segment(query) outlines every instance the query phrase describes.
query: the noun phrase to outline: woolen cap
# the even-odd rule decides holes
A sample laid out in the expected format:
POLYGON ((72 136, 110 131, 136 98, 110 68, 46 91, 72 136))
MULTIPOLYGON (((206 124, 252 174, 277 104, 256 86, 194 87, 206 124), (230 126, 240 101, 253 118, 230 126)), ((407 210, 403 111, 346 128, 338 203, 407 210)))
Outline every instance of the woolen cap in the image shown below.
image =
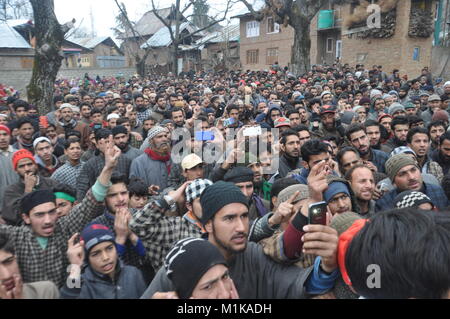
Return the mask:
POLYGON ((192 295, 193 291, 204 274, 211 268, 220 264, 227 266, 226 260, 217 247, 208 241, 200 238, 187 238, 177 242, 164 259, 164 267, 166 271, 167 277, 171 280, 180 299, 189 299, 192 295))
POLYGON ((416 161, 410 156, 406 154, 402 153, 403 154, 398 154, 393 156, 387 160, 385 164, 386 172, 386 173, 391 180, 393 182, 399 170, 406 166, 411 165, 418 167, 418 165, 416 161))
POLYGON ((332 219, 330 225, 330 227, 334 228, 338 233, 338 235, 340 235, 350 228, 355 221, 362 218, 361 216, 353 212, 344 212, 346 213, 339 214, 335 214, 332 219))
POLYGON ((422 204, 427 203, 431 204, 434 208, 434 205, 431 199, 425 194, 421 192, 409 190, 410 191, 406 191, 402 192, 396 196, 393 202, 394 202, 394 207, 398 208, 417 207, 422 204))
POLYGON ((309 190, 307 185, 301 184, 296 184, 288 187, 282 190, 279 194, 277 198, 277 206, 286 201, 298 191, 301 192, 297 196, 292 203, 293 204, 294 204, 302 200, 308 199, 309 197, 309 190))
POLYGON ((150 140, 157 136, 159 134, 167 132, 166 129, 160 126, 154 126, 148 133, 147 139, 148 138, 150 140))
POLYGON ((253 182, 254 175, 253 171, 249 168, 244 166, 238 166, 233 168, 226 173, 224 177, 224 181, 226 182, 230 182, 236 184, 236 183, 249 182, 253 182))
POLYGON ((394 115, 396 112, 401 111, 405 111, 405 107, 402 104, 395 102, 388 108, 388 112, 390 115, 394 115))
POLYGON ((225 206, 229 204, 236 203, 240 203, 244 205, 248 208, 248 201, 247 197, 243 194, 239 188, 232 183, 222 181, 218 181, 212 185, 207 187, 203 192, 200 198, 202 209, 202 216, 200 221, 204 225, 221 209, 225 206))
POLYGON ((21 213, 25 214, 29 214, 30 211, 35 207, 42 204, 48 203, 50 202, 55 203, 56 199, 55 195, 54 194, 51 190, 38 190, 27 194, 21 198, 20 205, 20 209, 21 213))
POLYGON ((435 101, 441 101, 441 98, 438 96, 440 95, 434 94, 430 96, 429 95, 428 102, 435 101))

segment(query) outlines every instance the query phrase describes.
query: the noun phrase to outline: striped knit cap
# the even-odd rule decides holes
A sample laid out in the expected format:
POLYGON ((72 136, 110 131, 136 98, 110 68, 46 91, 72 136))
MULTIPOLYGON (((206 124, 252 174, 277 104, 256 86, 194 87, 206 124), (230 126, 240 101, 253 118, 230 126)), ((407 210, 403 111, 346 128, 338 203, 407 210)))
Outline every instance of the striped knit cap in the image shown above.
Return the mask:
POLYGON ((391 180, 393 182, 399 170, 406 166, 411 165, 418 167, 418 165, 414 158, 412 156, 402 153, 393 156, 386 161, 385 166, 386 172, 388 176, 391 180))

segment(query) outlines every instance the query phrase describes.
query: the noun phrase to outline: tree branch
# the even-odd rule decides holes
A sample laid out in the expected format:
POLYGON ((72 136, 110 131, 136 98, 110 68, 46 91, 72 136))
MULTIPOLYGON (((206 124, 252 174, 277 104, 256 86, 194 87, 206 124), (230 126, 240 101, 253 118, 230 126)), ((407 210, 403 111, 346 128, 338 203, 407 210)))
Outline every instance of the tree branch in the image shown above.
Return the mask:
POLYGON ((165 19, 160 16, 157 12, 156 5, 155 7, 154 0, 151 0, 154 15, 169 29, 169 33, 171 37, 171 39, 173 42, 175 38, 172 30, 171 25, 168 24, 165 20, 165 19))
POLYGON ((247 8, 255 19, 259 21, 263 19, 263 14, 254 10, 253 6, 246 0, 240 0, 247 8))

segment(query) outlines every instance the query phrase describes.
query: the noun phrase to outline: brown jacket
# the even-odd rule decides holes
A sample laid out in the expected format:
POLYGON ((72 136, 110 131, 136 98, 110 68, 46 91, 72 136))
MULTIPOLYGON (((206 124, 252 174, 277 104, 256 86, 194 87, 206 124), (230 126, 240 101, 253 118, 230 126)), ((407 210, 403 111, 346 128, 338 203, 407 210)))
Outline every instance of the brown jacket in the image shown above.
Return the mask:
MULTIPOLYGON (((81 146, 84 151, 86 151, 87 150, 90 143, 89 138, 90 129, 89 126, 82 122, 78 121, 76 126, 72 129, 81 133, 81 146)), ((65 134, 66 132, 65 128, 63 127, 58 123, 56 127, 56 132, 59 136, 61 134, 65 134)))

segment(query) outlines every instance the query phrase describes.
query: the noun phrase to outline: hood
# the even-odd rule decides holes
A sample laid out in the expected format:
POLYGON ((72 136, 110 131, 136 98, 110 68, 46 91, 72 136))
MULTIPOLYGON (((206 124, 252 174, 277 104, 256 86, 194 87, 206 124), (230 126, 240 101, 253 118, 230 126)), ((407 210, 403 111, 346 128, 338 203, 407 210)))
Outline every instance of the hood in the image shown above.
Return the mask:
POLYGON ((350 194, 352 206, 353 208, 353 212, 360 214, 360 208, 356 200, 356 197, 348 181, 338 176, 333 175, 329 175, 328 174, 327 179, 328 184, 331 184, 333 182, 341 182, 347 185, 350 194))
POLYGON ((278 110, 282 115, 282 111, 280 107, 276 106, 271 106, 269 110, 266 116, 266 117, 265 121, 272 127, 274 127, 274 123, 271 118, 271 114, 273 110, 278 110))

